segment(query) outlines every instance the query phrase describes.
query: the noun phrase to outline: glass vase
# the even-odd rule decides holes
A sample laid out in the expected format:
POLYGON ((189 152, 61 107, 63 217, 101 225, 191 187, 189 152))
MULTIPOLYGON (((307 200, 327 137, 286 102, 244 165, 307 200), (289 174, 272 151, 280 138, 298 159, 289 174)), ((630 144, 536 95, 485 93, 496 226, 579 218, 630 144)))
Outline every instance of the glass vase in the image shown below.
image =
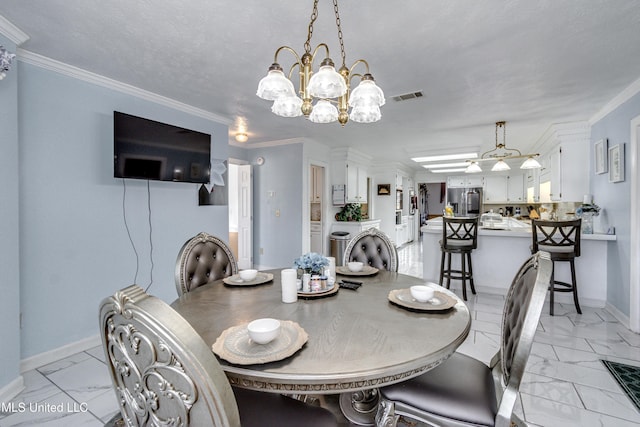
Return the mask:
POLYGON ((594 233, 593 224, 594 213, 592 212, 584 212, 583 211, 581 219, 582 217, 581 230, 582 234, 592 234, 594 233))

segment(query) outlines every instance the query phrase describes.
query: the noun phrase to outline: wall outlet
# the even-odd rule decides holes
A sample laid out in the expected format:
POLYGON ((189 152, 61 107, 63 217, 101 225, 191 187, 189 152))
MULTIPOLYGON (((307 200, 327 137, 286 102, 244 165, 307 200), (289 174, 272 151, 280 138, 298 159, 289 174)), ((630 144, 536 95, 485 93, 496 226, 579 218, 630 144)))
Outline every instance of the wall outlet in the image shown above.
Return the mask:
POLYGON ((280 209, 276 209, 275 211, 275 215, 276 217, 280 217, 280 209))

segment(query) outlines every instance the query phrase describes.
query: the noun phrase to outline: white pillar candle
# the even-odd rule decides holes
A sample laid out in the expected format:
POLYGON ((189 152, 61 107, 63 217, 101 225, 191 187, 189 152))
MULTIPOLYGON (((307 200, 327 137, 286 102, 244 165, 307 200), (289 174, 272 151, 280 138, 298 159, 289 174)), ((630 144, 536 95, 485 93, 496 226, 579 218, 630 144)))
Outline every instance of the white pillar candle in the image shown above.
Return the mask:
POLYGON ((336 277, 336 262, 335 257, 326 257, 329 261, 329 266, 325 269, 327 269, 327 273, 326 273, 329 284, 331 284, 335 283, 336 277))
POLYGON ((293 269, 285 269, 281 271, 281 280, 282 298, 282 302, 287 303, 293 303, 297 301, 297 285, 296 281, 297 277, 297 272, 293 269))
POLYGON ((583 204, 587 205, 592 203, 592 195, 588 194, 587 194, 583 196, 583 204))

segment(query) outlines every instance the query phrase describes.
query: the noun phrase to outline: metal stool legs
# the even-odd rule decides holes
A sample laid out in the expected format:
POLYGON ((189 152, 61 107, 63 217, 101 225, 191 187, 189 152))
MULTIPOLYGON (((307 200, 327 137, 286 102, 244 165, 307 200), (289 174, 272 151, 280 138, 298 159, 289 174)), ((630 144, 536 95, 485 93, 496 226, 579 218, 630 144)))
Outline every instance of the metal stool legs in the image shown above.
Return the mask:
POLYGON ((564 282, 555 280, 555 260, 553 263, 550 284, 549 288, 550 292, 550 315, 554 316, 554 296, 555 292, 572 292, 575 307, 578 314, 582 314, 578 299, 578 293, 574 259, 569 260, 571 272, 571 283, 564 282))

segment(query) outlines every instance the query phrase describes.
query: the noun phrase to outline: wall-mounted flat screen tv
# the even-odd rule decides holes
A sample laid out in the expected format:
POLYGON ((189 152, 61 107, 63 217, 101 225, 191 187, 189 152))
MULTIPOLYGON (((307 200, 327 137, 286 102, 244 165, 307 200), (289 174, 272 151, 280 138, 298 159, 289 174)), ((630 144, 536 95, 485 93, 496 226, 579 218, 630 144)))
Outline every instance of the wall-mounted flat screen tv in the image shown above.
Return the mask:
POLYGON ((210 181, 211 135, 115 111, 114 112, 114 177, 180 182, 206 183, 210 181))

